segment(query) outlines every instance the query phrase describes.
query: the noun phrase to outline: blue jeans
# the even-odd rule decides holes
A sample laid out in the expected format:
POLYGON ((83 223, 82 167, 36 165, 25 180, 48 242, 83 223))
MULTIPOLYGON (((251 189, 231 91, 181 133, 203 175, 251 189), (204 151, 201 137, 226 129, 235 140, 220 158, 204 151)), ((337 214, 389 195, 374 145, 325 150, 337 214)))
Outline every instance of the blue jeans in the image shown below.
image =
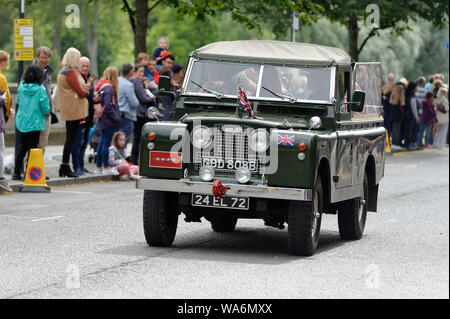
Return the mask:
POLYGON ((102 130, 101 131, 101 135, 99 144, 97 150, 97 155, 96 166, 99 168, 103 167, 107 168, 110 166, 109 163, 109 147, 111 146, 111 142, 115 131, 114 129, 104 129, 102 130))
POLYGON ((423 141, 424 127, 422 116, 423 115, 419 113, 419 119, 420 123, 417 138, 417 144, 418 146, 422 146, 424 145, 423 141))
POLYGON ((78 130, 72 149, 72 159, 74 172, 75 171, 84 169, 84 162, 85 152, 88 144, 89 138, 89 133, 90 129, 84 125, 81 125, 78 130))
POLYGON ((432 135, 433 125, 424 125, 425 139, 425 145, 431 145, 432 143, 432 135))
POLYGON ((126 137, 126 140, 125 149, 130 140, 131 134, 133 133, 134 129, 134 121, 128 119, 123 116, 121 116, 120 131, 124 133, 126 137))

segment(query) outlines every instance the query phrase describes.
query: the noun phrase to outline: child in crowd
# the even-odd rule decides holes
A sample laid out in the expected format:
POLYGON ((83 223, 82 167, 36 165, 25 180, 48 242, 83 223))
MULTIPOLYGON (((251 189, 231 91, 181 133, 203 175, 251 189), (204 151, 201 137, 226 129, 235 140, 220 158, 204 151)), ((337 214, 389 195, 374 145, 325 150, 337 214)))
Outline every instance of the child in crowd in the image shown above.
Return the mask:
POLYGON ((116 132, 113 137, 111 146, 109 149, 109 163, 111 166, 116 168, 120 175, 119 176, 120 180, 126 181, 127 180, 136 180, 140 176, 136 175, 139 169, 137 165, 132 165, 125 160, 126 156, 125 144, 126 140, 125 134, 122 132, 116 132))
POLYGON ((49 100, 46 89, 42 84, 44 79, 44 71, 36 64, 31 64, 26 70, 20 83, 18 90, 18 101, 19 107, 16 115, 15 122, 17 130, 21 132, 20 137, 20 147, 15 158, 15 165, 12 180, 21 180, 22 178, 20 174, 22 169, 24 159, 26 155, 30 150, 38 147, 40 132, 45 129, 45 115, 50 112, 49 100))
POLYGON ((422 108, 423 116, 422 114, 423 122, 424 126, 425 138, 424 148, 429 149, 433 148, 429 145, 431 136, 432 134, 433 126, 436 122, 436 114, 434 105, 433 100, 434 102, 434 97, 432 92, 427 92, 426 94, 426 98, 422 103, 422 108))
POLYGON ((158 41, 158 46, 159 46, 155 51, 153 55, 154 58, 155 56, 157 63, 157 67, 159 70, 162 66, 162 59, 166 56, 170 54, 171 54, 169 50, 168 52, 169 44, 169 39, 166 37, 161 37, 158 41))

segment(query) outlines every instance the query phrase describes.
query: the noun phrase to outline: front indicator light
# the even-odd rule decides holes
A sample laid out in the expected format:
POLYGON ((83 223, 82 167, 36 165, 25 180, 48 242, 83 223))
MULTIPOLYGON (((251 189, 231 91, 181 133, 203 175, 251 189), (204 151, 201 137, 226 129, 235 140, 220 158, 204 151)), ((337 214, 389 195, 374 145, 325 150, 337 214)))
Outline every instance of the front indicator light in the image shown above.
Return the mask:
POLYGON ((300 151, 305 151, 306 149, 306 144, 302 143, 298 145, 298 147, 300 151))
POLYGON ((154 141, 156 139, 156 135, 153 131, 152 133, 149 133, 148 136, 148 140, 150 141, 154 141))

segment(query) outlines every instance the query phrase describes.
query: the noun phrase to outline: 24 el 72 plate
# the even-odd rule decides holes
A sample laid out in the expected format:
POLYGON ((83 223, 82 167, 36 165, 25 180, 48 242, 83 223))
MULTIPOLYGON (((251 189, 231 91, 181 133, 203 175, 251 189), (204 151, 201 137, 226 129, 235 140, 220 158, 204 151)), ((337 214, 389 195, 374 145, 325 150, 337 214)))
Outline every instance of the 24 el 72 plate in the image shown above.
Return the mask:
POLYGON ((226 196, 221 198, 217 198, 212 195, 192 194, 192 200, 191 205, 194 206, 203 207, 222 208, 244 210, 249 210, 249 198, 237 197, 228 197, 226 196))

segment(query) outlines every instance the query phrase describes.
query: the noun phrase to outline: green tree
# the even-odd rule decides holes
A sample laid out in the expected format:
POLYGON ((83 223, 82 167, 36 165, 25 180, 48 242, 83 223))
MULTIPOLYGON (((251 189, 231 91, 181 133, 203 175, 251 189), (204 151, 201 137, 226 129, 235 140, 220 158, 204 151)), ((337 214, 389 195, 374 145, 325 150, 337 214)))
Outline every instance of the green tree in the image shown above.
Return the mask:
POLYGON ((350 0, 346 1, 334 0, 314 0, 314 2, 322 6, 326 17, 332 21, 339 23, 347 28, 348 32, 349 53, 355 61, 358 61, 359 56, 369 39, 379 34, 381 30, 389 29, 391 33, 397 36, 402 34, 410 28, 408 24, 412 21, 422 18, 441 28, 448 24, 448 18, 449 4, 448 0, 427 1, 423 0, 350 0), (362 23, 358 24, 359 21, 363 21, 377 12, 366 11, 369 5, 375 5, 379 9, 378 22, 376 16, 374 20, 370 19, 374 23, 367 34, 365 35, 360 44, 358 44, 360 30, 362 23))
POLYGON ((233 20, 237 21, 249 28, 261 28, 261 25, 267 20, 271 20, 273 27, 276 32, 280 32, 287 21, 277 21, 278 18, 293 11, 300 12, 300 18, 303 23, 308 23, 317 17, 317 13, 321 11, 321 7, 308 0, 297 0, 293 1, 287 0, 256 0, 252 1, 236 0, 135 0, 134 4, 128 0, 122 0, 123 4, 122 10, 127 12, 134 37, 135 55, 146 50, 147 46, 146 40, 149 27, 148 21, 151 19, 154 11, 158 6, 167 6, 175 8, 177 17, 189 16, 194 17, 199 21, 204 22, 208 16, 216 16, 220 13, 229 13, 233 20))

